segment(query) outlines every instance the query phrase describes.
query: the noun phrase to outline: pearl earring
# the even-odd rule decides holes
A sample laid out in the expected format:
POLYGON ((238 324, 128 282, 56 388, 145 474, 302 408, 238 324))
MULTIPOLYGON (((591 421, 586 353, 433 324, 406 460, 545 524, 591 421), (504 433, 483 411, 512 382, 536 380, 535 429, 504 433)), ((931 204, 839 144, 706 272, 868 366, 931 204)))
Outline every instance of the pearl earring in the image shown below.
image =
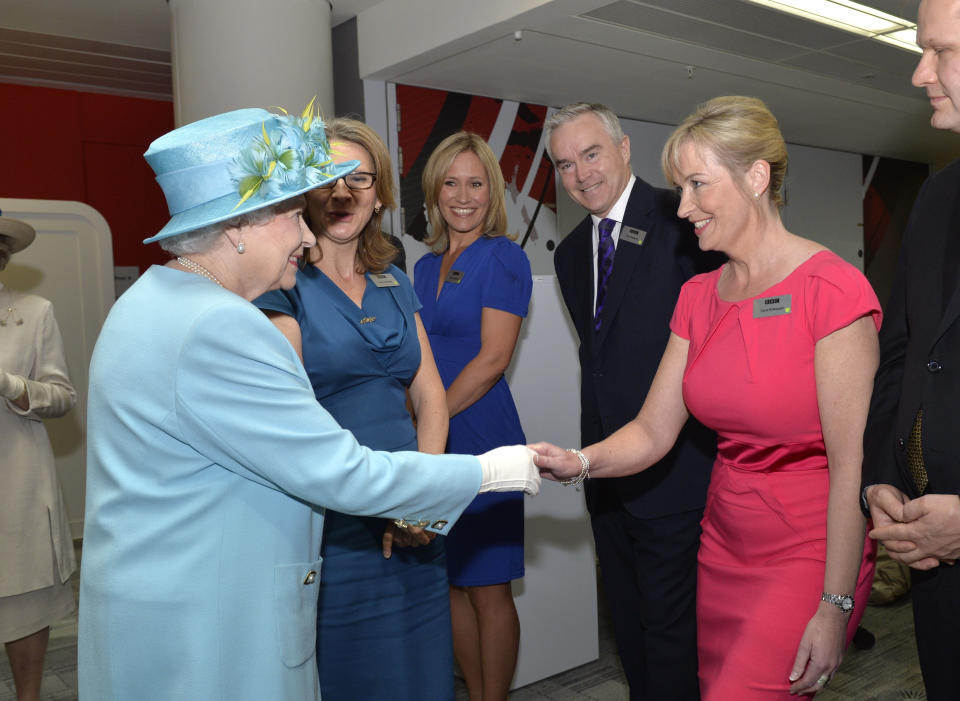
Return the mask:
POLYGON ((240 240, 237 245, 237 253, 242 255, 245 251, 245 246, 244 241, 240 240))

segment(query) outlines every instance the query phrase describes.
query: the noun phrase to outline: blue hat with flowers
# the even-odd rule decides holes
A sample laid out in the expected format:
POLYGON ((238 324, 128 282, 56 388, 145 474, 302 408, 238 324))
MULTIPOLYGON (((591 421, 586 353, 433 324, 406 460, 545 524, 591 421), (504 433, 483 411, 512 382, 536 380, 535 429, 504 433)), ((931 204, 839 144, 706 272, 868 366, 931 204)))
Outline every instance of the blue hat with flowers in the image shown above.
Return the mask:
POLYGON ((144 155, 165 195, 171 219, 157 234, 142 241, 150 244, 280 202, 328 183, 352 171, 359 165, 358 160, 334 163, 322 120, 314 108, 315 98, 300 115, 275 114, 262 109, 242 109, 206 118, 176 129, 155 140, 144 155))

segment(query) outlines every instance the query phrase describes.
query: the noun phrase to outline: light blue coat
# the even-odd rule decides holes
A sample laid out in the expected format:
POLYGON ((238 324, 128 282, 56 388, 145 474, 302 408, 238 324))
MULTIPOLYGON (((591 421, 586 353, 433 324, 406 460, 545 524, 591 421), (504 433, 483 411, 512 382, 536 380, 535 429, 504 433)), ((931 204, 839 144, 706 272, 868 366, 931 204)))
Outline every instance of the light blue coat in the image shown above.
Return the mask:
POLYGON ((82 564, 79 630, 79 692, 81 701, 306 700, 320 698, 314 654, 323 509, 429 522, 444 534, 475 495, 480 485, 480 466, 474 457, 374 452, 360 446, 316 401, 303 367, 288 342, 256 307, 198 275, 154 266, 115 303, 95 347, 90 374, 86 511, 82 564))

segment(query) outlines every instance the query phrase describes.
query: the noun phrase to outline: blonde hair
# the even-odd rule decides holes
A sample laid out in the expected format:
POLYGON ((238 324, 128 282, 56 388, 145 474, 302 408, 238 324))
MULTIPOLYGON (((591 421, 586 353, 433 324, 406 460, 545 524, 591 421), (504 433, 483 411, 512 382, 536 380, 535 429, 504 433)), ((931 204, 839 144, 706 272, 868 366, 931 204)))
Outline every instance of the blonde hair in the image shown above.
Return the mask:
MULTIPOLYGON (((372 159, 376 176, 374 186, 377 198, 382 203, 379 212, 375 211, 359 236, 357 250, 357 264, 365 271, 382 273, 398 254, 397 249, 382 232, 382 221, 387 210, 391 210, 397 207, 392 166, 388 150, 380 136, 370 127, 362 122, 351 118, 341 117, 333 119, 324 126, 329 142, 344 141, 355 144, 365 149, 372 159)), ((314 263, 322 257, 320 246, 313 246, 308 253, 309 262, 314 263)), ((320 235, 308 221, 315 234, 320 235)))
POLYGON ((779 209, 784 205, 783 186, 788 164, 787 148, 776 119, 763 102, 756 98, 741 96, 724 96, 712 99, 698 106, 673 132, 662 149, 661 166, 667 181, 675 186, 681 147, 689 142, 699 149, 709 149, 723 166, 736 177, 734 179, 749 197, 743 176, 756 160, 766 161, 770 167, 770 178, 767 190, 771 202, 779 209))
POLYGON ((506 235, 507 221, 505 202, 505 183, 498 160, 489 146, 480 136, 472 132, 460 131, 444 139, 432 152, 425 166, 421 181, 428 218, 431 228, 431 234, 424 242, 431 247, 436 254, 446 250, 449 244, 448 226, 441 213, 439 206, 439 196, 446 175, 456 157, 465 151, 471 151, 478 157, 485 169, 489 185, 489 207, 483 226, 483 237, 492 238, 506 235))

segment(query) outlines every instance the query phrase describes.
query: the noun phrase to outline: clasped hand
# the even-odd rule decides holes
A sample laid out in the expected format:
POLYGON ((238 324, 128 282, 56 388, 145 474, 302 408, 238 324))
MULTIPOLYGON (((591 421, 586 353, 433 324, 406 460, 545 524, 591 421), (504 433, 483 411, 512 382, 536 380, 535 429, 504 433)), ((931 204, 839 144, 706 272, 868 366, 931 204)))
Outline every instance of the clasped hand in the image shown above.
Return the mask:
POLYGON ((943 564, 953 565, 960 556, 960 497, 952 494, 929 494, 912 500, 892 485, 880 484, 867 488, 867 499, 874 527, 869 533, 870 537, 883 543, 892 558, 918 570, 928 570, 943 564))
POLYGON ((0 368, 0 397, 15 401, 21 398, 26 390, 26 386, 24 381, 20 376, 9 373, 0 368))
POLYGON ((539 442, 526 446, 536 453, 534 457, 534 463, 539 470, 541 477, 555 481, 560 481, 570 479, 580 474, 581 470, 580 460, 572 453, 547 442, 539 442))
POLYGON ((399 527, 392 521, 388 521, 382 538, 382 554, 385 559, 391 559, 393 547, 416 547, 429 544, 436 538, 437 533, 415 526, 399 527))

